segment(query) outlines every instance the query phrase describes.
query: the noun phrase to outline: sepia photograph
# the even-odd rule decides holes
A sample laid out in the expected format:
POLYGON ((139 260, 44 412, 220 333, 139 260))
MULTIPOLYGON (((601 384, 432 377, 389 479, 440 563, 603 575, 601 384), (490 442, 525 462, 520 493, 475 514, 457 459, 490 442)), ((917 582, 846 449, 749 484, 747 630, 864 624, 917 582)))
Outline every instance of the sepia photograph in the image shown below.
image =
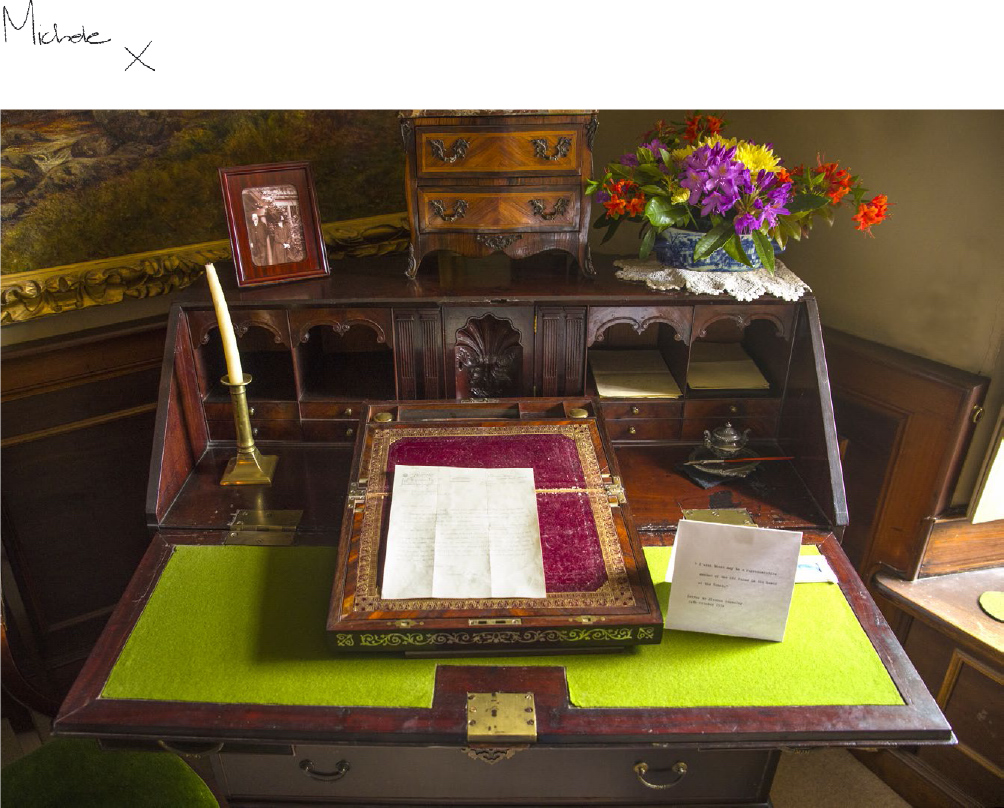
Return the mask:
POLYGON ((310 166, 306 161, 225 168, 219 170, 238 286, 269 284, 327 275, 329 271, 310 166))

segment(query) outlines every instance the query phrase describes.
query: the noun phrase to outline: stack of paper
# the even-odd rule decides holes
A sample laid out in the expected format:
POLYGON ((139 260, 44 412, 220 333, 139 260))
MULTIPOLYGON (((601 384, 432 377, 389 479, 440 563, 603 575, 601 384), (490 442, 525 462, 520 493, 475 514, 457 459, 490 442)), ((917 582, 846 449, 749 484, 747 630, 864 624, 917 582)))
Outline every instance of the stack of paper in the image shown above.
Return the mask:
POLYGON ((691 389, 728 390, 768 390, 770 385, 753 361, 739 343, 714 343, 696 341, 692 347, 687 382, 691 389))
POLYGON ((637 350, 615 351, 590 351, 589 361, 600 397, 635 398, 679 398, 682 393, 658 350, 637 350))

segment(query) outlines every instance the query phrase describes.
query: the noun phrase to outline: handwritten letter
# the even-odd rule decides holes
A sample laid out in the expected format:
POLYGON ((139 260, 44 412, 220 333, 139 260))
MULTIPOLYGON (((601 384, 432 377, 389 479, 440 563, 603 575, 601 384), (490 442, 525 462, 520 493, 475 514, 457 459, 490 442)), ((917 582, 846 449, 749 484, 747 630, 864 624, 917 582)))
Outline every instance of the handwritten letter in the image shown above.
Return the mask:
POLYGON ((675 540, 673 580, 665 622, 666 628, 782 641, 784 635, 793 589, 802 533, 789 531, 681 520, 675 540))
POLYGON ((397 466, 392 496, 383 579, 382 596, 388 599, 545 597, 544 576, 532 469, 487 469, 397 466))

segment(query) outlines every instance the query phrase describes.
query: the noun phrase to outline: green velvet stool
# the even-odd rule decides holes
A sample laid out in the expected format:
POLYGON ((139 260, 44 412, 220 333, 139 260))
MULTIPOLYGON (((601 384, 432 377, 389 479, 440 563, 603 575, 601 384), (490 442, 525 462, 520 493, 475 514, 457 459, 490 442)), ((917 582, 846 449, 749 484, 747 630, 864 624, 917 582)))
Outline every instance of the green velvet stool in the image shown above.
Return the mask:
POLYGON ((103 751, 95 741, 55 738, 48 741, 41 748, 3 768, 0 804, 4 808, 180 808, 218 808, 218 803, 204 782, 176 755, 164 752, 103 751))

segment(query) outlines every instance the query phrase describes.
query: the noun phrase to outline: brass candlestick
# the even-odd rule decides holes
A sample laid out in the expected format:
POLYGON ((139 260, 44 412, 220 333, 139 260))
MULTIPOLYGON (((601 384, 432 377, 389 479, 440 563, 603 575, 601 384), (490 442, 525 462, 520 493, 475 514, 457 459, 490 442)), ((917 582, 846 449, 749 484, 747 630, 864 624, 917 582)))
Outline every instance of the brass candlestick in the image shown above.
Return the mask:
POLYGON ((228 375, 221 378, 222 383, 229 388, 233 404, 238 454, 229 461, 221 480, 221 485, 271 485, 277 461, 277 456, 262 455, 255 445, 247 402, 246 388, 253 378, 245 373, 241 382, 232 383, 228 375))

